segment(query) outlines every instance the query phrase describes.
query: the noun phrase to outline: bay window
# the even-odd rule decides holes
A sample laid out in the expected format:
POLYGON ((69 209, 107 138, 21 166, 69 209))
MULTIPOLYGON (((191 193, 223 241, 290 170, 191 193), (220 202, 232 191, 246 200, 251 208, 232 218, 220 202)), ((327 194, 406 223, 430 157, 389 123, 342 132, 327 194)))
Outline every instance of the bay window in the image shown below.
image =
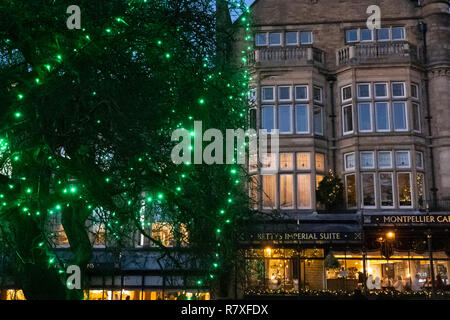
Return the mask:
POLYGON ((318 106, 315 106, 313 110, 313 115, 314 129, 314 133, 317 135, 323 135, 324 133, 323 123, 324 119, 323 112, 323 108, 318 106))
POLYGON ((278 106, 278 124, 279 132, 284 134, 293 132, 292 127, 292 110, 291 106, 287 105, 282 105, 278 106))
POLYGON ((411 179, 411 174, 409 173, 398 173, 397 176, 398 191, 399 205, 401 207, 411 207, 412 205, 412 200, 411 179))
POLYGON ((342 106, 342 114, 343 130, 343 134, 349 134, 353 133, 353 118, 352 105, 342 106))
POLYGON ((311 185, 310 174, 298 174, 297 177, 297 204, 298 208, 311 208, 311 185))
POLYGON ((376 131, 381 132, 390 131, 389 107, 388 103, 384 102, 376 102, 375 105, 375 113, 376 131))
POLYGON ((342 102, 346 102, 351 100, 352 98, 352 86, 351 85, 341 88, 341 98, 342 102))
POLYGON ((371 104, 369 103, 359 103, 358 106, 358 119, 359 131, 362 132, 371 132, 372 130, 372 117, 371 104))
POLYGON ((370 99, 371 95, 370 84, 358 84, 357 87, 357 95, 358 99, 370 99))
POLYGON ((344 165, 345 171, 355 170, 355 153, 353 152, 351 153, 344 154, 344 165))
POLYGON ((308 105, 296 105, 296 133, 309 133, 309 118, 308 105))
POLYGON ((375 190, 375 174, 373 173, 363 173, 362 175, 361 173, 362 189, 362 195, 363 207, 375 207, 376 205, 375 190))
POLYGON ((416 151, 415 165, 417 169, 424 169, 423 157, 423 153, 419 151, 416 151))
POLYGON ((263 175, 263 207, 266 209, 274 209, 276 206, 276 175, 263 175))
POLYGON ((262 124, 261 128, 267 130, 267 132, 272 132, 273 129, 275 129, 275 107, 273 106, 263 106, 262 109, 262 124))
POLYGON ((285 102, 287 101, 291 101, 291 87, 289 86, 279 86, 278 89, 278 100, 281 101, 285 102))
POLYGON ((280 170, 293 170, 293 154, 291 153, 280 153, 280 170))
POLYGON ((295 100, 298 101, 306 101, 309 99, 308 96, 308 86, 306 85, 302 85, 300 86, 296 86, 295 89, 295 100))
POLYGON ((390 169, 393 167, 392 164, 392 152, 390 151, 379 151, 378 154, 378 168, 381 169, 390 169))
POLYGON ((393 82, 392 85, 392 97, 395 98, 404 98, 406 97, 405 92, 405 83, 401 82, 393 82))
POLYGON ((421 123, 420 112, 420 108, 419 104, 415 103, 412 103, 412 107, 413 125, 413 130, 420 133, 421 131, 421 123))
POLYGON ((374 152, 370 151, 366 151, 364 152, 360 152, 360 165, 361 169, 373 169, 375 168, 374 161, 374 152))
POLYGON ((297 153, 297 170, 309 170, 311 169, 310 162, 310 153, 308 152, 300 152, 302 153, 297 153))
POLYGON ((374 86, 374 94, 375 98, 379 99, 383 98, 388 98, 388 87, 387 83, 375 83, 374 86))
POLYGON ((293 192, 293 175, 291 174, 281 174, 280 177, 280 208, 285 209, 293 209, 294 205, 293 192))
POLYGON ((410 168, 410 160, 409 151, 396 151, 396 167, 399 168, 410 168))
POLYGON ((356 207, 356 178, 355 174, 350 174, 352 175, 346 175, 345 178, 346 196, 346 200, 347 208, 352 208, 356 207))
POLYGON ((379 174, 380 194, 380 201, 381 207, 393 207, 394 205, 393 194, 393 174, 391 173, 381 173, 379 174))
POLYGON ((405 102, 393 102, 393 116, 394 130, 397 131, 407 131, 408 127, 407 124, 407 119, 406 106, 405 102))

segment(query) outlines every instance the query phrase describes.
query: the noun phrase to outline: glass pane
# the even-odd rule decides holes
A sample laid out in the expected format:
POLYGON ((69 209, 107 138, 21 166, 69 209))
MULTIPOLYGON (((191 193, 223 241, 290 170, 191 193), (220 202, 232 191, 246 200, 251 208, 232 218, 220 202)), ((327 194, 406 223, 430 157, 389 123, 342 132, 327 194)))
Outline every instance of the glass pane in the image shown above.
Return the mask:
POLYGON ((384 28, 382 29, 378 29, 377 32, 377 39, 382 41, 385 40, 389 40, 390 38, 389 34, 389 30, 388 28, 384 28))
POLYGON ((366 206, 375 206, 375 187, 374 174, 362 174, 362 178, 363 196, 363 205, 366 206))
POLYGON ((409 168, 410 166, 409 152, 407 151, 400 151, 396 152, 396 166, 399 168, 409 168))
POLYGON ((392 28, 392 39, 395 40, 401 40, 405 39, 404 30, 404 28, 392 28))
POLYGON ((308 122, 309 124, 308 117, 308 106, 306 105, 297 105, 296 108, 296 131, 302 133, 309 132, 309 127, 308 122))
POLYGON ((418 98, 418 86, 413 84, 412 86, 411 84, 411 96, 415 98, 418 98))
POLYGON ((309 170, 310 168, 310 154, 309 152, 306 152, 302 153, 297 153, 297 169, 302 170, 309 170))
POLYGON ((284 175, 280 175, 280 207, 285 208, 292 208, 293 206, 293 175, 286 175, 282 174, 284 175))
POLYGON ((376 125, 376 129, 380 131, 387 131, 390 129, 389 120, 389 115, 388 104, 383 102, 384 103, 376 103, 375 105, 376 125))
POLYGON ((392 174, 390 173, 381 173, 380 176, 380 182, 381 202, 381 206, 385 206, 392 207, 393 205, 393 191, 392 178, 392 174))
POLYGON ((274 107, 272 106, 264 106, 266 107, 262 107, 262 129, 267 129, 268 132, 271 132, 274 128, 274 107))
POLYGON ((267 45, 267 43, 266 34, 264 33, 258 33, 260 34, 256 34, 255 41, 256 39, 256 44, 257 46, 262 45, 267 45))
POLYGON ((348 171, 348 169, 353 169, 355 166, 355 155, 354 153, 350 153, 345 155, 345 167, 348 171))
POLYGON ((263 206, 267 208, 271 208, 275 207, 275 202, 276 182, 276 176, 274 175, 264 175, 263 178, 263 206))
POLYGON ((360 165, 362 169, 374 168, 374 153, 372 152, 361 152, 360 155, 360 165))
POLYGON ((324 154, 316 153, 315 157, 316 169, 316 170, 320 171, 324 171, 324 154))
POLYGON ((278 87, 278 99, 281 100, 291 100, 290 91, 290 87, 278 87))
POLYGON ((353 131, 352 109, 352 106, 347 106, 343 108, 343 125, 344 133, 353 131))
POLYGON ((346 178, 346 187, 347 203, 347 207, 349 208, 356 207, 356 182, 355 175, 347 175, 346 178))
POLYGON ((402 206, 412 206, 411 195, 410 174, 408 173, 399 173, 398 176, 398 185, 399 205, 402 206))
POLYGON ((300 32, 300 38, 301 44, 311 44, 312 42, 312 33, 310 32, 300 32))
POLYGON ((291 153, 280 153, 280 169, 283 170, 292 170, 293 168, 293 154, 291 153))
POLYGON ((381 168, 392 168, 392 165, 391 152, 379 152, 378 155, 378 167, 381 168))
POLYGON ((358 33, 357 29, 353 29, 355 30, 347 30, 346 33, 346 41, 349 42, 356 42, 358 39, 358 33))
POLYGON ((406 116, 406 107, 405 103, 402 102, 398 103, 393 103, 394 121, 394 129, 397 130, 405 130, 407 129, 406 116))
POLYGON ((313 96, 315 101, 317 101, 321 102, 322 100, 322 89, 318 87, 314 87, 313 90, 313 96))
POLYGON ((378 97, 386 97, 387 95, 387 85, 385 84, 375 84, 375 96, 378 97))
POLYGON ((262 165, 262 169, 265 169, 276 170, 276 153, 264 153, 262 156, 262 161, 261 159, 262 165))
POLYGON ((421 152, 416 152, 416 158, 415 160, 416 164, 416 168, 422 169, 424 168, 423 163, 423 153, 421 152))
POLYGON ((297 44, 297 32, 287 32, 286 35, 286 44, 297 44))
POLYGON ((371 41, 372 39, 372 31, 368 29, 361 29, 360 32, 360 40, 363 41, 371 41))
POLYGON ((313 117, 314 121, 314 133, 319 135, 323 135, 323 115, 322 108, 320 107, 315 107, 314 109, 314 113, 313 117))
POLYGON ((296 89, 296 100, 306 100, 308 99, 307 92, 307 86, 297 86, 296 89))
POLYGON ((358 87, 358 97, 361 98, 369 98, 370 96, 370 88, 368 84, 359 84, 358 87))
POLYGON ((324 179, 324 176, 322 175, 317 174, 316 177, 316 189, 320 188, 319 187, 320 182, 324 179))
POLYGON ((291 107, 289 106, 279 106, 278 109, 279 123, 279 127, 280 133, 290 133, 292 132, 291 123, 291 107))
POLYGON ((261 96, 263 101, 274 101, 274 87, 263 87, 262 90, 262 94, 261 96))
POLYGON ((311 206, 311 189, 310 174, 300 174, 298 175, 297 176, 297 187, 298 207, 305 208, 310 208, 311 206))
POLYGON ((347 86, 349 87, 344 87, 342 91, 342 99, 343 101, 348 100, 352 98, 351 91, 351 86, 347 86))
POLYGON ((358 104, 359 125, 359 130, 362 131, 370 131, 372 130, 371 111, 371 107, 369 103, 365 103, 361 104, 358 104))
POLYGON ((392 86, 392 95, 395 97, 404 97, 405 95, 404 88, 404 84, 402 83, 394 83, 392 86))
POLYGON ((269 44, 272 45, 281 45, 281 34, 279 33, 271 33, 269 36, 269 44))
POLYGON ((414 130, 419 132, 421 131, 420 118, 420 108, 418 104, 413 103, 412 105, 413 109, 413 128, 414 130))

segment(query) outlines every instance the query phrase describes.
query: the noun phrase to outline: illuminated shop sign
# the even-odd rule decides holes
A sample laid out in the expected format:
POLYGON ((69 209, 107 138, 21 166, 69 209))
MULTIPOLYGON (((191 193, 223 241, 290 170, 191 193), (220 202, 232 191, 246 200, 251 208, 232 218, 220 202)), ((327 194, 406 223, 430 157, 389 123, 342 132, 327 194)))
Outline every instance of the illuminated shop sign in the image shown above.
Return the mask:
POLYGON ((432 224, 436 225, 443 224, 450 224, 450 215, 385 215, 381 216, 372 216, 370 222, 370 223, 381 224, 432 224))
POLYGON ((262 233, 249 234, 248 240, 253 241, 280 241, 287 242, 291 241, 295 242, 302 241, 343 241, 361 241, 361 233, 355 233, 333 232, 283 232, 264 232, 262 233))

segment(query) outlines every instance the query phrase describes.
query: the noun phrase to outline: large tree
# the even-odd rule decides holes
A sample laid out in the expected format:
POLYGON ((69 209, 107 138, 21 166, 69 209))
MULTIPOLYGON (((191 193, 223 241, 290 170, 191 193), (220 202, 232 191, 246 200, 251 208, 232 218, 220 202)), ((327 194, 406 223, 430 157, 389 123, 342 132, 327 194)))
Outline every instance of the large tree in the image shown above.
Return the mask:
MULTIPOLYGON (((107 245, 116 249, 132 246, 137 232, 143 235, 148 243, 160 248, 161 254, 178 267, 194 267, 202 271, 197 280, 198 285, 211 284, 228 271, 236 243, 235 235, 247 214, 247 202, 242 169, 239 165, 214 165, 174 164, 170 158, 174 143, 171 139, 174 130, 182 128, 192 133, 194 120, 202 121, 203 128, 232 129, 245 128, 247 110, 246 99, 247 73, 227 54, 229 46, 223 44, 241 23, 232 25, 222 10, 230 7, 243 8, 242 4, 201 0, 77 1, 81 11, 81 29, 68 29, 66 8, 71 4, 64 1, 36 0, 9 1, 0 0, 0 240, 7 257, 7 269, 28 299, 82 299, 83 290, 67 290, 64 263, 79 265, 83 273, 92 257, 92 225, 99 227, 107 245), (180 255, 150 231, 153 222, 170 229, 175 247, 188 247, 190 255, 180 255), (67 237, 71 253, 70 261, 62 261, 55 251, 55 238, 60 231, 67 237)), ((191 134, 192 140, 202 138, 191 134)))

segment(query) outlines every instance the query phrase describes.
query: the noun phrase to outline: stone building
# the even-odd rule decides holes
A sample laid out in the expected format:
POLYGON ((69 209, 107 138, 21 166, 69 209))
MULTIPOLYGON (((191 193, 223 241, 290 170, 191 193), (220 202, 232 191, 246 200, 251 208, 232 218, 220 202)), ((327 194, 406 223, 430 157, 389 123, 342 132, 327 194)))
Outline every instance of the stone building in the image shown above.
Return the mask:
POLYGON ((450 26, 449 2, 445 0, 359 0, 256 0, 251 7, 254 26, 254 49, 248 59, 251 68, 252 82, 250 119, 258 129, 279 130, 279 154, 269 153, 248 169, 252 175, 250 192, 255 202, 255 209, 265 212, 276 210, 278 218, 264 219, 260 225, 250 227, 244 245, 246 257, 246 268, 243 284, 247 295, 261 290, 332 289, 353 289, 364 284, 363 275, 405 288, 418 281, 421 288, 431 286, 431 279, 439 276, 447 281, 450 247, 447 231, 450 206, 450 26), (328 209, 317 201, 315 189, 330 170, 343 182, 344 200, 341 206, 328 209), (371 8, 374 4, 380 9, 381 25, 372 31, 371 8), (432 216, 427 219, 412 219, 418 216, 432 216))

